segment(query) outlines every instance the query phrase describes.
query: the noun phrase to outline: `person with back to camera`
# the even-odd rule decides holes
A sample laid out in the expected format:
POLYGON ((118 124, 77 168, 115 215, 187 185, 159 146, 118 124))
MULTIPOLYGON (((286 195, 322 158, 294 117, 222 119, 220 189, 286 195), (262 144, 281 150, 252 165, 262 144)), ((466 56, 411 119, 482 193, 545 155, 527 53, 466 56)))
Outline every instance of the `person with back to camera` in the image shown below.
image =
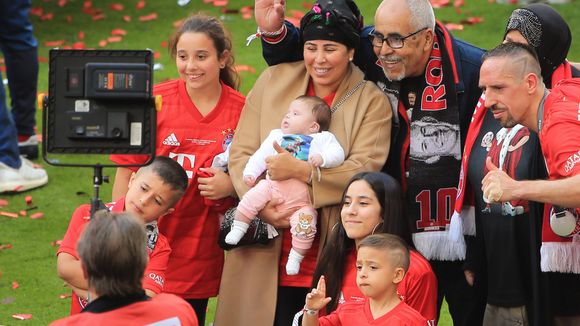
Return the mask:
MULTIPOLYGON (((399 180, 405 193, 408 215, 413 224, 411 231, 415 247, 430 262, 438 280, 438 312, 445 297, 454 325, 481 325, 485 308, 484 280, 479 280, 471 285, 464 279, 465 248, 449 238, 448 228, 453 209, 452 203, 457 194, 457 186, 460 175, 461 153, 473 111, 481 94, 477 84, 483 50, 453 37, 441 23, 436 21, 432 6, 428 0, 384 0, 378 5, 374 20, 375 26, 367 26, 361 32, 361 41, 353 61, 365 74, 365 78, 376 83, 389 97, 394 112, 390 151, 387 162, 382 170, 399 180), (420 128, 425 124, 430 128, 420 128)), ((284 0, 255 0, 255 14, 262 37, 263 54, 269 65, 301 60, 299 30, 289 23, 284 23, 284 0)))
MULTIPOLYGON (((162 292, 165 279, 167 264, 171 251, 166 237, 159 232, 157 222, 159 218, 172 212, 175 206, 185 191, 188 183, 186 173, 178 163, 167 157, 157 156, 151 164, 141 168, 130 177, 128 193, 116 202, 107 204, 107 208, 112 212, 130 212, 142 220, 147 231, 148 239, 147 247, 149 259, 143 281, 143 288, 148 296, 152 297, 162 292)), ((76 249, 78 240, 84 229, 91 222, 90 211, 90 205, 85 204, 77 208, 74 212, 62 243, 57 252, 57 270, 59 277, 65 281, 73 290, 71 309, 71 315, 79 313, 87 304, 88 281, 83 273, 78 253, 76 249)))
MULTIPOLYGON (((402 192, 397 181, 392 177, 380 172, 362 172, 354 176, 350 181, 344 191, 342 208, 340 213, 341 217, 332 229, 329 240, 321 255, 315 271, 312 286, 316 287, 320 278, 324 275, 326 287, 326 294, 332 298, 323 310, 319 310, 319 315, 329 314, 345 304, 364 300, 364 296, 356 283, 356 268, 357 245, 364 238, 373 234, 387 233, 399 236, 410 246, 410 265, 402 281, 398 284, 397 293, 405 303, 425 317, 432 325, 437 317, 437 280, 427 260, 412 247, 411 237, 402 199, 402 192)), ((294 325, 298 325, 300 313, 295 317, 294 325)))
POLYGON ((74 325, 143 325, 147 324, 197 326, 197 319, 194 311, 189 304, 177 296, 163 293, 151 298, 146 295, 141 282, 148 260, 147 245, 149 241, 144 229, 144 223, 130 213, 113 213, 103 210, 96 213, 82 234, 77 247, 80 258, 82 270, 88 281, 88 291, 89 303, 81 313, 50 323, 55 326, 74 325))
POLYGON ((362 301, 352 301, 344 304, 327 316, 319 317, 317 312, 328 304, 332 298, 326 296, 326 288, 324 275, 319 279, 318 285, 306 296, 302 326, 328 325, 357 326, 373 325, 396 326, 428 326, 427 320, 402 300, 397 292, 397 287, 403 280, 410 264, 410 255, 407 245, 404 240, 395 235, 387 234, 375 234, 360 240, 357 244, 356 275, 356 284, 365 297, 362 301))
MULTIPOLYGON (((216 167, 211 167, 215 156, 225 151, 233 136, 246 98, 236 90, 238 77, 233 67, 234 63, 231 39, 222 22, 214 17, 198 14, 185 19, 172 38, 170 45, 171 55, 174 59, 180 78, 155 85, 154 94, 163 97, 163 108, 157 115, 157 129, 156 154, 167 156, 177 161, 186 171, 190 184, 183 197, 176 206, 174 212, 159 219, 159 229, 167 238, 172 249, 167 268, 164 290, 186 299, 195 308, 200 324, 204 324, 208 298, 217 295, 224 258, 223 251, 217 244, 220 214, 229 208, 215 203, 233 195, 233 187, 228 174, 216 167)), ((121 197, 126 191, 129 178, 133 170, 126 168, 118 168, 113 189, 113 199, 121 197)), ((148 158, 144 156, 112 155, 111 159, 117 163, 143 163, 148 158)))
POLYGON ((300 96, 293 101, 281 123, 280 129, 273 129, 260 147, 250 158, 244 170, 244 182, 252 188, 244 195, 237 208, 234 218, 232 229, 225 238, 225 243, 236 245, 246 232, 252 219, 273 198, 284 198, 284 205, 279 208, 297 209, 290 218, 290 231, 292 235, 292 245, 286 266, 287 275, 297 275, 304 256, 311 247, 316 233, 317 212, 312 206, 309 196, 307 184, 297 179, 290 179, 282 181, 262 180, 254 187, 256 180, 266 169, 265 157, 276 154, 275 146, 279 146, 289 152, 295 157, 310 162, 314 168, 332 168, 341 165, 344 161, 344 151, 334 136, 328 130, 331 118, 330 108, 322 99, 312 96, 300 96))
MULTIPOLYGON (((476 241, 468 243, 465 273, 469 283, 479 278, 487 278, 487 304, 483 325, 495 325, 507 321, 520 320, 522 324, 539 325, 549 324, 550 315, 575 312, 580 315, 580 278, 578 274, 563 273, 556 269, 540 271, 540 247, 543 237, 549 241, 553 234, 548 225, 542 230, 543 217, 549 221, 550 209, 541 203, 518 199, 495 204, 484 202, 481 181, 489 170, 485 163, 487 157, 492 158, 492 163, 515 179, 521 180, 543 178, 547 175, 537 134, 520 124, 513 126, 504 126, 495 120, 493 110, 485 107, 485 97, 484 93, 476 107, 466 140, 462 168, 464 178, 460 180, 458 195, 451 226, 459 222, 465 227, 456 227, 459 234, 461 229, 476 235, 476 241)), ((566 60, 572 39, 570 27, 555 9, 545 4, 538 3, 516 9, 512 12, 506 25, 503 42, 515 42, 531 45, 538 54, 543 81, 548 88, 554 87, 560 80, 573 77, 580 77, 580 72, 566 60)), ((545 252, 544 256, 550 257, 554 254, 545 252)))
POLYGON ((358 172, 379 170, 386 160, 389 141, 391 112, 387 98, 375 85, 364 80, 362 72, 351 64, 362 24, 359 10, 351 0, 324 0, 315 5, 302 19, 304 50, 304 61, 278 65, 267 69, 261 74, 250 93, 231 147, 229 168, 238 196, 242 197, 249 189, 243 180, 243 170, 248 160, 272 130, 277 128, 291 102, 300 95, 313 95, 322 98, 331 108, 332 117, 328 131, 335 135, 345 153, 345 160, 339 167, 316 170, 310 163, 296 159, 287 151, 278 148, 277 154, 265 159, 270 180, 280 181, 293 178, 309 183, 313 207, 319 209, 317 232, 313 245, 301 263, 299 275, 288 275, 285 268, 291 247, 288 217, 293 211, 275 209, 284 199, 271 200, 259 214, 260 219, 285 232, 266 246, 259 245, 239 247, 229 251, 224 266, 215 322, 215 326, 256 325, 290 325, 295 313, 303 307, 303 299, 311 283, 318 250, 326 241, 326 236, 336 219, 342 192, 349 179, 358 172))

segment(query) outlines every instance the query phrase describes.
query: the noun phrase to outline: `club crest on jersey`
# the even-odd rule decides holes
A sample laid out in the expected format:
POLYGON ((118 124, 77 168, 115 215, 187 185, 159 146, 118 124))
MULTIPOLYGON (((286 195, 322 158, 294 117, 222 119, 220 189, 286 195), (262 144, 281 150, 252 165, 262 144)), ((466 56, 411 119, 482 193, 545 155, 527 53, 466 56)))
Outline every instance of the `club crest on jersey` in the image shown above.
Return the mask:
POLYGON ((170 135, 163 140, 162 144, 169 146, 179 146, 181 145, 179 141, 174 133, 171 133, 170 135))
POLYGON ((223 141, 222 142, 222 149, 225 151, 232 140, 234 135, 234 130, 230 128, 228 128, 226 129, 221 131, 221 133, 224 137, 223 141))

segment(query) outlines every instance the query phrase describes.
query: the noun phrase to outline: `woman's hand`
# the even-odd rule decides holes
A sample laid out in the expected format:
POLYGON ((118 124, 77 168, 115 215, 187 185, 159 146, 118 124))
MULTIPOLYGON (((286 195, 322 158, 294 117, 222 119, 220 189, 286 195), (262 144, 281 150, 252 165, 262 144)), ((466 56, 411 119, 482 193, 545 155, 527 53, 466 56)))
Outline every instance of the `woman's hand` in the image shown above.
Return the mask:
POLYGON ((256 22, 260 30, 266 32, 275 32, 281 29, 284 23, 285 13, 285 0, 255 0, 255 16, 256 22))
POLYGON ((278 154, 266 158, 266 167, 271 180, 281 181, 293 178, 296 178, 304 182, 308 182, 310 180, 311 170, 310 164, 304 161, 297 159, 290 153, 284 149, 276 142, 272 144, 278 154))
POLYGON ((266 206, 259 212, 258 216, 261 220, 269 224, 278 229, 289 228, 290 224, 289 218, 297 209, 278 211, 276 207, 281 204, 282 204, 284 200, 280 198, 274 198, 266 204, 266 206))
POLYGON ((198 180, 199 185, 198 186, 201 195, 211 200, 218 200, 230 196, 234 195, 234 188, 229 175, 220 169, 216 168, 199 168, 200 171, 209 175, 214 175, 209 177, 199 177, 198 180))

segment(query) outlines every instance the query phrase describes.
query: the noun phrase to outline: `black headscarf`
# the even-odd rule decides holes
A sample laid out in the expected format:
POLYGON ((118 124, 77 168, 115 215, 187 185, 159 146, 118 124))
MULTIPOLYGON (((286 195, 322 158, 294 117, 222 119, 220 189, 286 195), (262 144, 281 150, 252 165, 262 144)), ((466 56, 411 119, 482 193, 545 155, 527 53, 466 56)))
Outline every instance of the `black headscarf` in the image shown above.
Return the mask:
POLYGON ((357 6, 353 0, 319 0, 309 12, 301 19, 300 28, 302 35, 302 41, 305 42, 309 40, 328 40, 337 42, 343 44, 349 48, 356 48, 360 41, 360 34, 363 24, 363 18, 357 6))
POLYGON ((512 30, 518 30, 528 42, 537 52, 540 63, 543 78, 546 85, 550 85, 552 74, 556 68, 562 64, 566 58, 571 45, 572 37, 570 29, 568 25, 556 10, 545 4, 538 3, 529 5, 523 8, 514 10, 507 24, 505 34, 512 30))

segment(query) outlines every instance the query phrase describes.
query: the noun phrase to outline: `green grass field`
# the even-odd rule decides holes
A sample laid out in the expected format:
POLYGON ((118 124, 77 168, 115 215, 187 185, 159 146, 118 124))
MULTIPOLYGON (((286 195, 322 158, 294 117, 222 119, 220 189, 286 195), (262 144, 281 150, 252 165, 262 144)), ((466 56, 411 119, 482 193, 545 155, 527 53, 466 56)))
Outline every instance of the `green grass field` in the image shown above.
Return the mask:
MULTIPOLYGON (((92 194, 92 169, 52 167, 41 161, 47 169, 50 179, 49 185, 37 190, 15 195, 0 195, 0 199, 9 200, 9 206, 0 207, 0 211, 17 212, 26 208, 25 195, 31 195, 37 210, 44 213, 44 218, 34 220, 27 217, 12 218, 0 216, 0 248, 10 245, 13 247, 0 250, 0 325, 46 325, 51 321, 67 315, 70 303, 70 298, 60 299, 60 295, 69 293, 56 275, 54 254, 57 248, 51 243, 62 238, 66 230, 71 213, 80 203, 88 203, 92 194), (32 314, 32 320, 20 321, 12 318, 12 314, 32 314), (20 286, 14 289, 15 281, 20 286)), ((241 91, 246 94, 259 74, 265 67, 258 41, 246 48, 244 39, 256 30, 254 19, 244 20, 239 13, 223 13, 221 9, 205 3, 201 0, 194 0, 184 7, 180 7, 172 0, 149 0, 141 10, 136 9, 137 0, 93 1, 92 7, 103 11, 104 19, 93 21, 92 17, 81 10, 88 2, 77 0, 62 1, 46 0, 34 2, 32 7, 46 19, 33 15, 35 33, 39 41, 39 57, 46 59, 50 48, 45 42, 64 40, 64 46, 83 41, 87 48, 99 48, 99 41, 109 38, 113 29, 122 29, 126 31, 121 42, 109 43, 106 48, 117 49, 140 49, 149 48, 160 54, 156 61, 164 66, 163 70, 155 72, 155 82, 178 76, 164 45, 172 33, 174 22, 184 18, 194 12, 202 11, 208 14, 219 16, 232 32, 236 64, 252 66, 257 72, 240 72, 243 80, 241 91), (157 19, 141 23, 139 17, 157 13, 157 19), (112 11, 111 6, 114 2, 125 5, 122 11, 112 11), (131 16, 131 22, 124 21, 122 16, 131 16), (82 30, 84 38, 79 37, 82 30)), ((463 31, 453 31, 453 34, 483 48, 489 48, 499 43, 502 38, 506 20, 515 6, 491 4, 486 0, 466 0, 466 5, 458 9, 448 7, 436 10, 437 18, 445 22, 460 23, 472 17, 482 18, 484 22, 473 25, 465 25, 463 31)), ((574 36, 580 36, 580 7, 577 3, 555 6, 569 23, 574 36)), ((359 5, 366 19, 366 23, 371 23, 378 1, 359 1, 359 5)), ((48 81, 48 65, 43 59, 40 66, 39 91, 46 92, 48 81)), ((62 161, 93 162, 106 162, 105 157, 69 156, 58 158, 62 161)), ((250 0, 230 0, 227 9, 235 9, 254 4, 250 0)), ((570 51, 569 59, 580 62, 580 43, 576 42, 570 51)), ((305 11, 302 1, 287 0, 289 10, 305 11)), ((101 198, 107 202, 111 197, 111 185, 106 183, 101 190, 101 198)), ((448 312, 444 308, 440 325, 452 325, 448 312)), ((215 302, 211 301, 208 322, 212 319, 215 302)), ((105 169, 105 175, 114 176, 114 169, 105 169)))

